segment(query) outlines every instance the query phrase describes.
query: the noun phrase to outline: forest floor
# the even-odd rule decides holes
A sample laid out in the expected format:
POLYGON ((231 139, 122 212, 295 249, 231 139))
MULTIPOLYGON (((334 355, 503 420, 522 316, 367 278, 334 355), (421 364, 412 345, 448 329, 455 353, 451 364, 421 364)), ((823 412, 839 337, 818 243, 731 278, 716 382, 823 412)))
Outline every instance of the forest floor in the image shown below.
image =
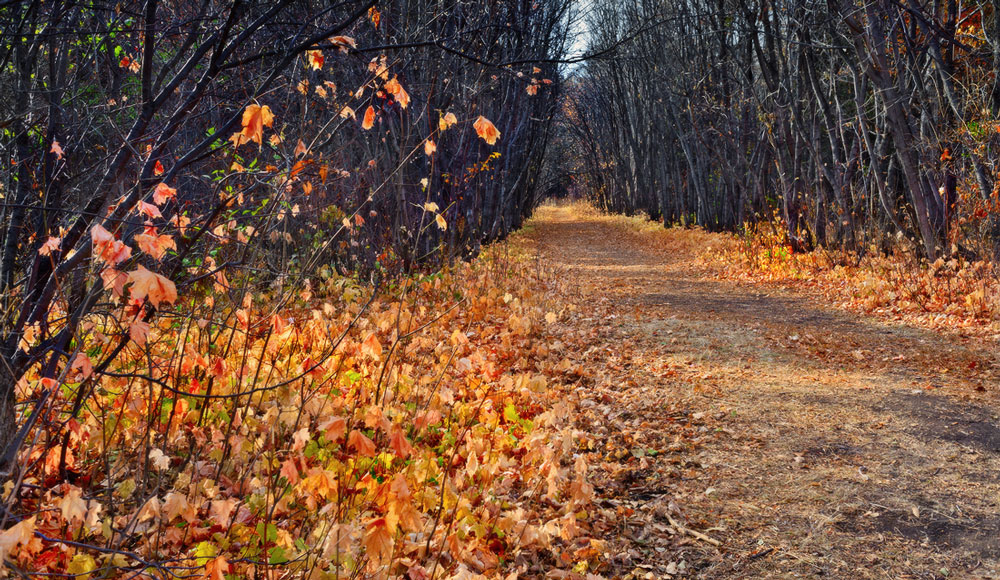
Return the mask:
POLYGON ((545 206, 526 229, 542 261, 558 265, 579 307, 565 330, 588 367, 581 383, 579 427, 603 519, 594 524, 609 544, 605 576, 632 578, 694 577, 715 578, 1000 578, 1000 403, 997 398, 998 357, 994 341, 967 335, 942 333, 845 312, 814 296, 791 289, 721 280, 700 263, 693 247, 658 245, 615 220, 573 207, 545 206))

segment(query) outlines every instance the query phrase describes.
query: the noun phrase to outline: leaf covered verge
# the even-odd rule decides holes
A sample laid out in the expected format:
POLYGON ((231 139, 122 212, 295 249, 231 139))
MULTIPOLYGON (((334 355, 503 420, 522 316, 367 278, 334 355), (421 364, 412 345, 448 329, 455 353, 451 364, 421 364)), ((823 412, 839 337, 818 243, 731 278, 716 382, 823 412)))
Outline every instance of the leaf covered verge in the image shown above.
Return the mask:
POLYGON ((18 401, 46 401, 37 435, 21 449, 19 477, 2 490, 7 513, 0 541, 7 572, 71 574, 78 578, 236 578, 266 575, 307 578, 408 578, 493 577, 556 568, 583 575, 598 566, 602 543, 587 534, 591 495, 586 462, 575 455, 572 398, 565 395, 581 372, 570 351, 551 333, 568 310, 555 278, 515 245, 490 247, 479 259, 374 291, 353 279, 329 273, 287 303, 261 292, 227 305, 225 293, 178 300, 101 372, 85 363, 116 344, 100 337, 113 334, 98 317, 87 321, 81 344, 95 345, 68 364, 58 385, 31 371, 18 384, 18 401))

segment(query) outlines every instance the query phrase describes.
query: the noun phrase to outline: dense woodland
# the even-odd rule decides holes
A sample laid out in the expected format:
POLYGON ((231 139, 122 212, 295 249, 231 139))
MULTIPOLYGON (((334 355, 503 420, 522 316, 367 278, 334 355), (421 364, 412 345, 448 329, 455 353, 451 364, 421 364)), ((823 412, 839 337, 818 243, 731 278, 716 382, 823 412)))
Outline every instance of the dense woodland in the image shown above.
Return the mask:
POLYGON ((589 61, 569 93, 573 129, 580 146, 588 189, 608 211, 645 211, 670 223, 698 224, 714 230, 734 230, 749 222, 781 218, 792 248, 841 247, 859 251, 890 248, 899 236, 912 241, 926 257, 936 258, 955 244, 976 256, 993 257, 998 249, 996 218, 1000 99, 1000 14, 990 2, 803 1, 625 2, 597 2, 588 22, 593 47, 605 47, 634 35, 616 49, 612 58, 589 61))
MULTIPOLYGON (((794 252, 832 246, 858 255, 908 249, 929 262, 946 255, 991 259, 1000 256, 1000 11, 987 2, 698 0, 301 1, 225 0, 89 2, 0 0, 0 477, 0 573, 142 578, 351 577, 470 578, 468 570, 503 576, 521 550, 536 550, 534 566, 581 566, 563 560, 594 491, 571 433, 565 397, 546 385, 568 383, 577 366, 545 330, 565 316, 550 297, 558 285, 538 265, 500 245, 546 197, 581 194, 609 213, 643 214, 671 225, 731 231, 768 227, 794 252)), ((585 571, 600 551, 576 547, 585 571)))

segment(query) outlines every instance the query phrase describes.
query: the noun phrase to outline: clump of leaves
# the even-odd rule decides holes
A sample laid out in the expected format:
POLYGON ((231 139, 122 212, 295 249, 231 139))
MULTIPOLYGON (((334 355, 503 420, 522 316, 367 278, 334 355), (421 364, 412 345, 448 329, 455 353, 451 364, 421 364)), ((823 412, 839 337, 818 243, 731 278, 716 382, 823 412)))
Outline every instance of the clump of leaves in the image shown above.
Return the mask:
MULTIPOLYGON (((301 577, 431 577, 508 576, 515 564, 543 560, 587 570, 588 562, 560 556, 589 545, 586 508, 594 490, 586 481, 587 463, 571 458, 575 445, 562 384, 578 365, 549 342, 545 330, 559 319, 547 306, 559 300, 558 285, 519 255, 492 248, 473 263, 457 265, 434 275, 406 278, 393 288, 373 292, 352 278, 330 274, 283 304, 278 294, 250 293, 239 303, 229 303, 225 291, 180 297, 163 277, 141 269, 128 274, 134 300, 155 300, 162 313, 133 341, 100 373, 84 363, 116 347, 107 320, 88 319, 79 343, 89 345, 62 373, 64 380, 53 393, 41 435, 22 451, 26 478, 4 489, 5 505, 19 504, 30 515, 0 533, 0 556, 25 573, 74 574, 79 578, 191 576, 209 578, 258 577, 269 570, 301 577)), ((54 386, 34 371, 20 381, 21 398, 32 399, 54 386)))

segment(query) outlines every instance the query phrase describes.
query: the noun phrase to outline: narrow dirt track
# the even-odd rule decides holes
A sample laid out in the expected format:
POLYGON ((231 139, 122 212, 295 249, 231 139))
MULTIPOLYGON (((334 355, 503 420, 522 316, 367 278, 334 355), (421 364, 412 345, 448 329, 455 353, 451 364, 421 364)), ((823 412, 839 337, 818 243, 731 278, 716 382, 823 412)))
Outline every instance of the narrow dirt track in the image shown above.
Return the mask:
POLYGON ((529 232, 544 260, 559 265, 578 297, 577 333, 592 364, 582 385, 580 428, 590 436, 592 474, 604 512, 618 523, 605 533, 610 542, 608 576, 643 578, 678 577, 729 578, 1000 578, 1000 409, 995 403, 997 362, 995 344, 880 322, 830 308, 795 293, 756 286, 741 286, 700 275, 690 254, 650 249, 641 237, 603 218, 581 217, 571 209, 547 207, 540 211, 529 232))

